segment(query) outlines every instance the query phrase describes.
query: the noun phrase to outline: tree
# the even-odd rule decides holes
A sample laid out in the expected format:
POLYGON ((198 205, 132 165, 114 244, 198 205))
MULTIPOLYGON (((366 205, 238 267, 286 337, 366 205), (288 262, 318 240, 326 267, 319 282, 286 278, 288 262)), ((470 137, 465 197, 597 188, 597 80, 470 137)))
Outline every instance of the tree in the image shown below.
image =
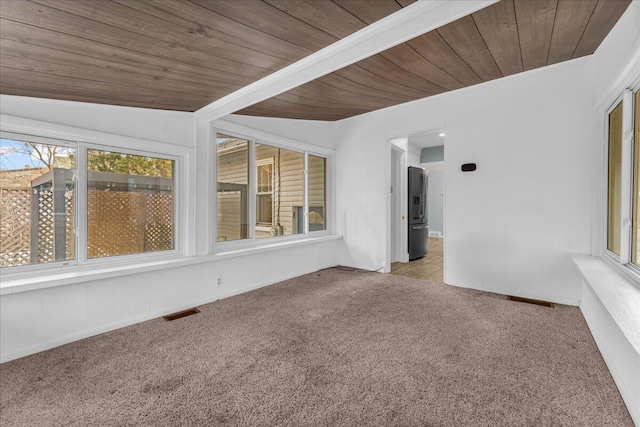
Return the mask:
POLYGON ((138 175, 161 177, 171 177, 173 174, 173 162, 169 160, 153 158, 142 156, 111 152, 96 150, 89 150, 87 158, 88 166, 88 171, 117 173, 121 174, 138 175))
MULTIPOLYGON (((3 140, 0 155, 8 163, 14 163, 11 159, 12 156, 26 156, 31 163, 31 167, 38 168, 47 167, 48 170, 58 167, 69 168, 73 168, 74 164, 74 157, 72 151, 66 147, 61 146, 24 141, 3 140)), ((14 165, 12 167, 20 167, 24 165, 14 165)))

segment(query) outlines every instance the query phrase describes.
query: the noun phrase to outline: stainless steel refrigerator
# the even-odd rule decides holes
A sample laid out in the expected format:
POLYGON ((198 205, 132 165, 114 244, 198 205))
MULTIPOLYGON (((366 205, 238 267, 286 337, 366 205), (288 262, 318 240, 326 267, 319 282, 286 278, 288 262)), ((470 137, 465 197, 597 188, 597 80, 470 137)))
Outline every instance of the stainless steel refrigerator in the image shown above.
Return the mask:
POLYGON ((428 176, 427 172, 423 168, 413 167, 408 167, 408 174, 408 241, 409 259, 414 260, 422 257, 427 253, 428 231, 427 200, 428 176))

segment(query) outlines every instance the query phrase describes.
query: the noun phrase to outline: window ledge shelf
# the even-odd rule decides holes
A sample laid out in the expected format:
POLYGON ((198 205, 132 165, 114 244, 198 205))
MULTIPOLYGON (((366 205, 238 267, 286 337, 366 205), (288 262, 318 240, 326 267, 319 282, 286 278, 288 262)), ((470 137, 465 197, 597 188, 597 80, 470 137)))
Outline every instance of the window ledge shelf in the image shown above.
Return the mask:
POLYGON ((146 272, 211 262, 237 257, 251 255, 265 252, 342 239, 342 235, 328 235, 317 237, 311 237, 283 242, 269 243, 240 249, 228 250, 202 256, 186 257, 182 256, 149 261, 123 264, 119 263, 106 266, 98 266, 77 268, 69 267, 60 267, 65 272, 51 270, 14 275, 3 274, 0 284, 0 295, 5 295, 85 282, 146 272))
POLYGON ((627 277, 600 257, 578 254, 571 254, 572 259, 587 284, 596 296, 604 308, 610 315, 635 350, 640 354, 640 289, 627 277))

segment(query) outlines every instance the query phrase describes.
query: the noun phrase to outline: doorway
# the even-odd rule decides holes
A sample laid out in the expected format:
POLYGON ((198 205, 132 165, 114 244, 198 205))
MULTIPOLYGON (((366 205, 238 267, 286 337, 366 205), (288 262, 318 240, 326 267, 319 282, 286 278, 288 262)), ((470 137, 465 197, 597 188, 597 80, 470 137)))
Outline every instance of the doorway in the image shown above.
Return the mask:
POLYGON ((406 176, 408 166, 420 167, 426 171, 428 183, 427 202, 429 233, 426 256, 413 261, 408 261, 408 248, 405 240, 404 247, 398 248, 398 239, 391 239, 391 273, 419 279, 437 282, 444 282, 445 245, 444 238, 444 137, 445 133, 443 129, 435 129, 421 132, 396 140, 405 142, 403 148, 407 160, 405 165, 401 166, 398 160, 400 152, 394 149, 393 140, 391 150, 391 180, 392 184, 390 221, 389 226, 392 236, 403 232, 408 235, 406 220, 402 225, 393 218, 402 217, 397 210, 400 205, 406 210, 407 198, 406 176), (402 190, 392 186, 403 174, 405 178, 405 186, 402 190), (403 191, 404 198, 399 194, 392 193, 394 190, 403 191), (406 257, 397 256, 405 248, 406 257))

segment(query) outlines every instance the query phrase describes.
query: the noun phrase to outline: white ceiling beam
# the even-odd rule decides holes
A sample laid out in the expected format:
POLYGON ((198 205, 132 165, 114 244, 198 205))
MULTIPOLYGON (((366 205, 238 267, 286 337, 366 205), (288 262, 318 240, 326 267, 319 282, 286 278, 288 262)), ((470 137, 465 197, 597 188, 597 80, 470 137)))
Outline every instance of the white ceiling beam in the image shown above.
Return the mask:
POLYGON ((196 111, 197 120, 214 120, 285 92, 291 89, 340 69, 447 24, 497 2, 498 0, 420 0, 290 65, 215 101, 196 111))

